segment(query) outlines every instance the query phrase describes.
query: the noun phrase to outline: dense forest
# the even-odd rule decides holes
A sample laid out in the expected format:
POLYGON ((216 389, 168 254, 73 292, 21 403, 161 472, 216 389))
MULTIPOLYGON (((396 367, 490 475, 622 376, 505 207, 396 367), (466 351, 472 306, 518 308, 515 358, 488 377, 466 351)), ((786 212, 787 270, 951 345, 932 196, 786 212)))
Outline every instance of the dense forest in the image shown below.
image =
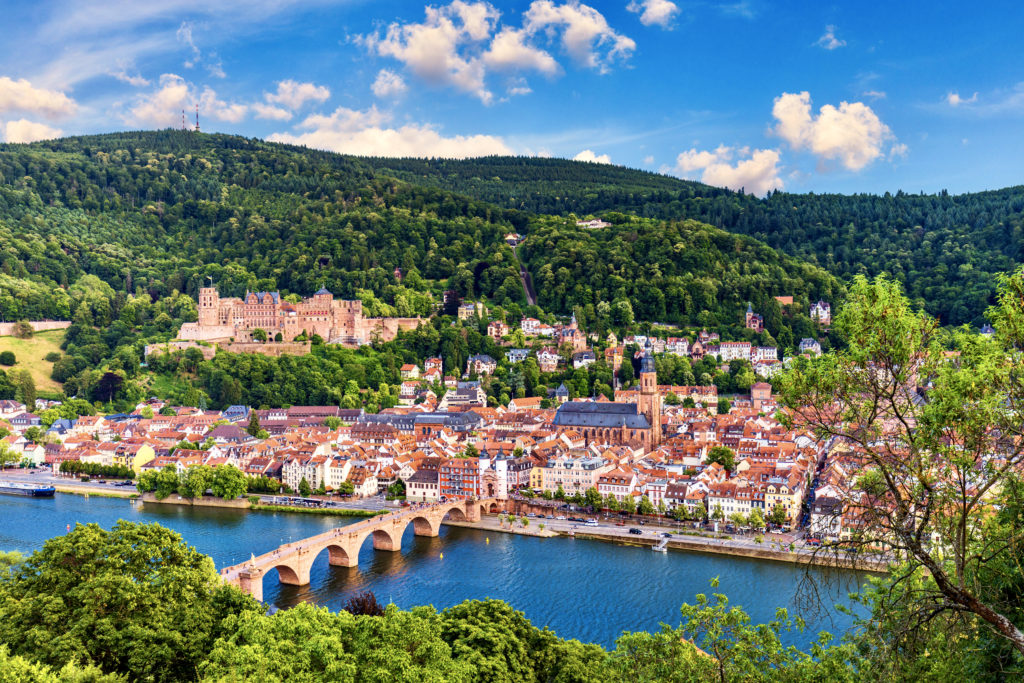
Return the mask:
MULTIPOLYGON (((780 255, 769 246, 692 221, 664 221, 624 216, 603 237, 585 232, 565 219, 503 207, 451 190, 392 177, 367 160, 236 137, 167 130, 69 138, 0 148, 0 318, 7 321, 44 318, 73 320, 52 375, 71 394, 103 403, 137 400, 146 391, 169 394, 186 403, 334 402, 345 397, 349 380, 356 384, 367 407, 386 405, 398 379, 393 364, 321 349, 307 360, 259 362, 228 358, 204 362, 179 357, 153 366, 176 378, 153 385, 140 376, 145 344, 170 339, 184 321, 195 320, 197 288, 211 279, 225 296, 239 296, 248 290, 279 290, 293 300, 325 286, 341 298, 361 299, 367 315, 430 316, 446 291, 486 301, 491 310, 513 323, 523 315, 548 318, 575 313, 588 331, 624 330, 635 323, 662 321, 677 325, 739 328, 747 301, 764 309, 769 334, 786 346, 813 332, 805 313, 809 300, 841 297, 842 285, 824 270, 780 255), (511 232, 532 235, 520 252, 537 285, 539 306, 527 306, 518 256, 504 239, 511 232), (771 296, 793 294, 799 304, 782 313, 771 296), (258 386, 282 388, 274 393, 257 391, 258 386)), ((574 382, 581 393, 602 392, 611 380, 605 373, 574 382)), ((523 386, 516 377, 494 389, 493 398, 516 394, 523 386)), ((465 355, 450 343, 436 351, 464 361, 465 355)), ((501 356, 473 338, 467 350, 501 356)))
POLYGON ((408 181, 452 190, 499 205, 536 214, 606 215, 616 212, 663 220, 694 219, 731 232, 748 235, 847 280, 857 274, 874 275, 886 273, 902 282, 911 297, 946 324, 981 323, 995 291, 995 273, 1007 272, 1024 260, 1024 186, 963 195, 888 193, 881 195, 788 194, 776 191, 764 199, 653 173, 600 164, 551 159, 490 157, 464 160, 369 159, 371 166, 408 181))

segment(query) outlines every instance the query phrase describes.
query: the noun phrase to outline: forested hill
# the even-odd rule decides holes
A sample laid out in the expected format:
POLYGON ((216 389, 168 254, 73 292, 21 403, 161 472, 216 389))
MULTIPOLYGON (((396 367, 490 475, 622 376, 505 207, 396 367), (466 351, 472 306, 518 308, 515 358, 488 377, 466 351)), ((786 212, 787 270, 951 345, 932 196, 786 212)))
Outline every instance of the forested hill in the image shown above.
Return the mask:
POLYGON ((428 315, 445 288, 507 308, 514 317, 526 308, 515 255, 504 239, 509 232, 539 230, 552 249, 529 249, 528 267, 545 288, 539 295, 546 310, 557 313, 624 300, 652 320, 738 324, 747 300, 787 294, 804 304, 815 297, 832 298, 841 287, 828 273, 782 256, 753 240, 730 236, 694 221, 666 226, 646 219, 620 221, 613 239, 593 239, 568 220, 548 218, 497 205, 462 192, 393 177, 368 160, 230 136, 168 130, 80 137, 0 147, 0 313, 7 319, 70 316, 84 299, 111 299, 110 308, 95 302, 93 320, 101 326, 119 315, 126 301, 147 295, 153 302, 178 292, 193 296, 206 277, 212 277, 224 295, 241 295, 244 291, 280 289, 284 294, 308 295, 324 285, 341 297, 362 299, 370 315, 428 315), (568 258, 580 264, 571 281, 551 282, 551 273, 563 274, 568 258))
POLYGON ((599 215, 617 211, 656 219, 694 219, 733 232, 749 235, 846 279, 858 273, 873 275, 885 272, 903 281, 911 297, 946 323, 980 323, 994 293, 995 274, 1010 270, 1024 260, 1024 186, 956 196, 947 194, 830 195, 774 193, 765 199, 648 172, 601 164, 537 158, 490 157, 466 160, 369 159, 371 166, 408 181, 445 188, 503 206, 540 214, 599 215))

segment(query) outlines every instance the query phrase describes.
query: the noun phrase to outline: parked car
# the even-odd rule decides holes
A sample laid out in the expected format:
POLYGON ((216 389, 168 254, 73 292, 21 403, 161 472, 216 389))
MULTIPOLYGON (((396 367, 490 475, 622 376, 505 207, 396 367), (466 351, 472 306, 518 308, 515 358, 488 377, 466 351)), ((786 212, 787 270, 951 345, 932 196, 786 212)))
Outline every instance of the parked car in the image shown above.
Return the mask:
POLYGON ((630 528, 629 531, 630 534, 641 535, 644 533, 641 529, 637 528, 633 527, 635 528, 630 528))
POLYGON ((663 532, 661 535, 662 537, 667 538, 671 538, 672 536, 672 534, 668 532, 663 532))
POLYGON ((805 541, 807 545, 815 547, 823 545, 821 539, 817 538, 809 538, 805 541))
POLYGON ((562 515, 560 515, 555 519, 562 520, 566 520, 566 516, 562 515))

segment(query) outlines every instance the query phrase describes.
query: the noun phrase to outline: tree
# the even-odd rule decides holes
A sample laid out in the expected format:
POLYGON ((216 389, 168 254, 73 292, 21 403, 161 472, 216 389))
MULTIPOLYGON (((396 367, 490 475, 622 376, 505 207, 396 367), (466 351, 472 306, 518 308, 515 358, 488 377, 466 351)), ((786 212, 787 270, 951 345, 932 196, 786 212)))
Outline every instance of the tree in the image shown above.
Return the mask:
POLYGON ((559 483, 554 494, 554 498, 558 500, 564 500, 566 495, 561 483, 559 483))
POLYGON ((361 615, 377 617, 385 615, 385 611, 384 607, 380 605, 372 591, 366 591, 351 596, 346 602, 343 609, 353 615, 361 615))
POLYGON ((776 504, 773 508, 769 516, 769 521, 776 526, 781 526, 785 524, 788 517, 788 513, 784 505, 780 504, 776 504))
POLYGON ((712 512, 711 517, 718 521, 724 521, 725 516, 720 504, 716 503, 712 512))
POLYGON ((11 366, 15 365, 17 361, 14 352, 9 350, 0 352, 0 365, 7 366, 11 366))
POLYGON ((245 474, 235 466, 228 464, 221 464, 214 467, 210 487, 213 495, 226 500, 232 500, 245 493, 247 489, 247 483, 245 474))
POLYGON ((178 534, 156 524, 137 524, 119 520, 108 533, 95 524, 77 525, 69 534, 50 539, 2 582, 3 601, 0 605, 0 642, 7 644, 12 654, 21 655, 57 668, 72 660, 95 665, 109 673, 118 673, 130 679, 174 682, 195 680, 198 666, 218 638, 229 634, 220 623, 229 614, 248 612, 260 613, 258 603, 220 580, 211 559, 188 546, 178 534))
POLYGON ((389 486, 387 490, 389 495, 397 498, 406 496, 406 486, 404 481, 400 478, 396 478, 395 482, 389 486))
POLYGON ((707 510, 704 501, 699 501, 696 505, 694 511, 694 519, 698 521, 702 522, 706 519, 707 515, 707 510))
POLYGON ((259 418, 256 410, 250 410, 250 419, 246 430, 249 435, 256 438, 261 430, 259 418))
POLYGON ((264 343, 268 341, 268 336, 266 331, 260 328, 252 329, 252 336, 254 340, 260 342, 264 342, 264 343))
POLYGON ((655 509, 648 496, 645 493, 640 500, 637 509, 638 513, 642 515, 654 515, 655 509))
POLYGON ((724 398, 719 398, 717 405, 717 412, 719 415, 728 414, 731 409, 731 404, 729 400, 724 398))
POLYGON ((342 424, 342 419, 336 416, 329 416, 324 419, 324 426, 331 430, 337 430, 342 424))
POLYGON ((936 320, 913 308, 898 283, 879 276, 874 282, 858 276, 835 322, 835 330, 848 344, 814 359, 801 359, 781 377, 779 393, 795 424, 813 431, 821 439, 835 439, 855 447, 864 464, 841 493, 847 513, 858 515, 858 531, 849 542, 857 558, 883 552, 899 561, 893 570, 893 585, 912 584, 920 577, 927 577, 910 598, 904 590, 894 591, 892 599, 882 596, 881 608, 899 611, 908 626, 942 615, 959 614, 958 631, 986 624, 1024 657, 1024 623, 1015 623, 992 602, 988 588, 976 580, 986 564, 1010 552, 1019 541, 985 533, 990 499, 1024 463, 1024 429, 1018 415, 1024 402, 1024 354, 1024 269, 1000 278, 997 304, 987 313, 998 331, 990 339, 965 330, 945 333, 936 320), (928 388, 923 401, 917 387, 927 381, 928 388), (949 361, 946 350, 958 352, 955 363, 949 361))
POLYGON ((206 465, 195 465, 186 469, 181 478, 178 488, 179 494, 187 498, 193 499, 202 497, 210 486, 213 479, 213 468, 206 465))
POLYGON ((735 455, 731 448, 724 446, 714 446, 709 450, 707 458, 707 463, 718 463, 725 469, 731 472, 735 466, 735 455))
POLYGON ((595 510, 599 510, 601 507, 602 499, 600 494, 597 489, 593 487, 589 487, 584 494, 584 504, 595 510))
POLYGON ((311 495, 312 489, 306 478, 302 476, 298 489, 300 496, 304 497, 308 497, 311 495))
POLYGON ((753 508, 750 513, 749 518, 749 525, 755 529, 760 530, 764 528, 765 522, 763 514, 759 508, 753 508))
POLYGON ((467 444, 463 452, 463 457, 468 458, 479 458, 479 452, 475 446, 471 444, 467 444))

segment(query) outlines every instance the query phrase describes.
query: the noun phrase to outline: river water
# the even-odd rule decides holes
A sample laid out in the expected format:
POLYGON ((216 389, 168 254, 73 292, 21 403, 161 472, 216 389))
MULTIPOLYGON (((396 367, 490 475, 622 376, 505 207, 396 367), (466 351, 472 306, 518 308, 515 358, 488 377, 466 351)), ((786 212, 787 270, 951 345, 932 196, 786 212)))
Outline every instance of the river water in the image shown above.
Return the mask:
MULTIPOLYGON (((835 602, 849 603, 846 597, 864 577, 847 573, 825 585, 827 612, 802 610, 796 591, 805 571, 787 563, 674 551, 666 553, 579 539, 530 537, 444 526, 437 538, 414 537, 409 525, 400 552, 375 552, 369 539, 361 549, 358 568, 329 567, 326 551, 316 560, 308 587, 279 585, 275 571, 264 577, 264 600, 282 608, 305 600, 339 610, 352 592, 370 589, 382 603, 393 602, 401 608, 430 604, 440 609, 471 599, 495 598, 507 601, 539 627, 548 626, 560 636, 611 647, 624 630, 657 630, 662 622, 675 626, 680 622, 679 606, 701 593, 722 592, 748 612, 754 623, 770 621, 780 606, 806 618, 808 630, 782 635, 785 643, 805 647, 823 629, 838 635, 851 626, 852 618, 833 609, 835 602), (720 586, 712 591, 708 581, 719 576, 720 586)), ((354 518, 134 503, 121 499, 59 494, 52 500, 0 495, 0 550, 38 550, 48 538, 65 533, 67 525, 93 522, 109 530, 118 519, 159 523, 180 533, 186 542, 212 557, 219 569, 271 550, 285 542, 303 538, 359 520, 354 518)))

